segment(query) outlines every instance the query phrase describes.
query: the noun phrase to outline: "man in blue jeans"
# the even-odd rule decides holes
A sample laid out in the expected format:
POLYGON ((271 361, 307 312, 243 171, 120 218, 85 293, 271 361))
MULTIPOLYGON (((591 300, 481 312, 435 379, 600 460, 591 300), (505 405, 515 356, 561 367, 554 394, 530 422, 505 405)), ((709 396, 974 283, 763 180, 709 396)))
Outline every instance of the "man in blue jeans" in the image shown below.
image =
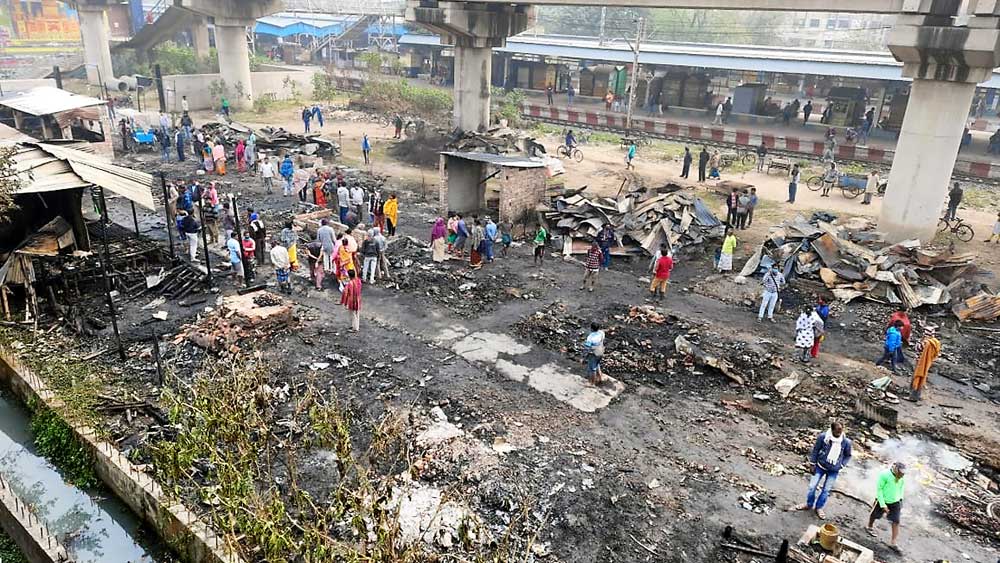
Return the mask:
POLYGON ((805 510, 814 509, 820 519, 826 518, 823 508, 838 477, 840 470, 848 464, 852 456, 852 441, 845 436, 843 426, 840 422, 834 421, 828 431, 819 434, 809 457, 809 461, 814 465, 814 473, 808 488, 806 503, 796 506, 795 510, 805 510), (821 490, 817 496, 817 489, 821 490))
POLYGON ((616 236, 613 228, 610 224, 605 223, 597 235, 596 239, 602 252, 602 269, 606 270, 610 267, 611 259, 611 246, 615 244, 616 240, 616 236))
POLYGON ((900 330, 904 323, 900 320, 896 320, 886 331, 885 335, 883 355, 875 362, 875 366, 880 366, 888 360, 890 364, 890 370, 894 373, 896 373, 897 360, 899 359, 899 351, 902 345, 902 338, 900 330))

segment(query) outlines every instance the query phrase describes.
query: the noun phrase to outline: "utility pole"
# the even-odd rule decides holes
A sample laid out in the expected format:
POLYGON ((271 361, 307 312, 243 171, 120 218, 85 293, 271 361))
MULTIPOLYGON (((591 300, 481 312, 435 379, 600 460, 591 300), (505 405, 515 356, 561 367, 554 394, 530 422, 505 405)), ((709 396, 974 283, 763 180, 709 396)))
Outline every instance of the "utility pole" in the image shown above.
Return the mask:
POLYGON ((639 69, 639 57, 641 40, 644 33, 644 18, 641 17, 637 19, 638 25, 636 40, 634 45, 630 44, 634 56, 632 68, 630 75, 630 81, 626 121, 625 127, 627 135, 631 132, 631 128, 634 103, 636 96, 636 88, 639 69))
POLYGON ((602 5, 601 12, 600 24, 599 33, 599 45, 604 45, 606 39, 605 36, 605 31, 606 17, 607 7, 602 5))

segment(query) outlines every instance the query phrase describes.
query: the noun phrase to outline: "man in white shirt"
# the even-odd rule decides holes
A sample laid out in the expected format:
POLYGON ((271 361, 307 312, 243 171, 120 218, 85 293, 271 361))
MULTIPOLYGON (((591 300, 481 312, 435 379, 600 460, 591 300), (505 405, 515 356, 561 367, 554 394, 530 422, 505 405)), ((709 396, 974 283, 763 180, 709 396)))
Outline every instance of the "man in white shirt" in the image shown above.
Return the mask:
POLYGON ((166 114, 161 112, 159 117, 160 127, 162 132, 165 136, 169 135, 170 123, 170 119, 166 114))
POLYGON ((713 125, 722 125, 723 118, 724 112, 724 103, 720 102, 717 107, 714 122, 713 120, 713 125))
POLYGON ((271 194, 273 190, 274 167, 270 160, 265 158, 262 162, 260 166, 261 173, 267 194, 271 194))
POLYGON ((350 189, 350 205, 358 216, 359 222, 366 223, 365 204, 365 193, 360 184, 355 183, 350 189))
POLYGON ((182 96, 181 104, 182 112, 189 112, 189 104, 187 99, 186 96, 182 96))
POLYGON ((346 223, 346 219, 350 204, 350 193, 347 187, 342 185, 338 187, 337 195, 339 210, 339 218, 341 223, 346 223))

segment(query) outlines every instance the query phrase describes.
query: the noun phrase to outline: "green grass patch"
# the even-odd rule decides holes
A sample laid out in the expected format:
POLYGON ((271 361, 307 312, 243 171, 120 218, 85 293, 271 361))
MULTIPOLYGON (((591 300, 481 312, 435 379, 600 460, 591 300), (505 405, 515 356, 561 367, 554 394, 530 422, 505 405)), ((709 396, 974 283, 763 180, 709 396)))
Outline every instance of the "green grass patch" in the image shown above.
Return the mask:
POLYGON ((992 212, 998 210, 997 201, 997 191, 993 189, 975 186, 968 186, 963 188, 963 194, 961 206, 975 210, 992 212))

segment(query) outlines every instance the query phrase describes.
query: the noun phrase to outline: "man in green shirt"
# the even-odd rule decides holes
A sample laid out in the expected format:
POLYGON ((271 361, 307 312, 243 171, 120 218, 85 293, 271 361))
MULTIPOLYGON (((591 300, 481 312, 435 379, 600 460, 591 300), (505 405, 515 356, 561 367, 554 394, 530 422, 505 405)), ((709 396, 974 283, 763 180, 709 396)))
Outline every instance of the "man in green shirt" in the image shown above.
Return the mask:
POLYGON ((891 542, 889 546, 892 550, 901 553, 897 543, 901 512, 901 506, 904 494, 904 476, 906 468, 905 464, 901 462, 895 462, 890 469, 881 473, 878 479, 876 499, 866 528, 869 535, 875 537, 876 533, 873 528, 874 522, 885 515, 891 524, 891 542))
POLYGON ((533 242, 534 246, 534 262, 536 265, 544 263, 544 257, 545 247, 547 243, 548 234, 544 226, 540 225, 533 242))

